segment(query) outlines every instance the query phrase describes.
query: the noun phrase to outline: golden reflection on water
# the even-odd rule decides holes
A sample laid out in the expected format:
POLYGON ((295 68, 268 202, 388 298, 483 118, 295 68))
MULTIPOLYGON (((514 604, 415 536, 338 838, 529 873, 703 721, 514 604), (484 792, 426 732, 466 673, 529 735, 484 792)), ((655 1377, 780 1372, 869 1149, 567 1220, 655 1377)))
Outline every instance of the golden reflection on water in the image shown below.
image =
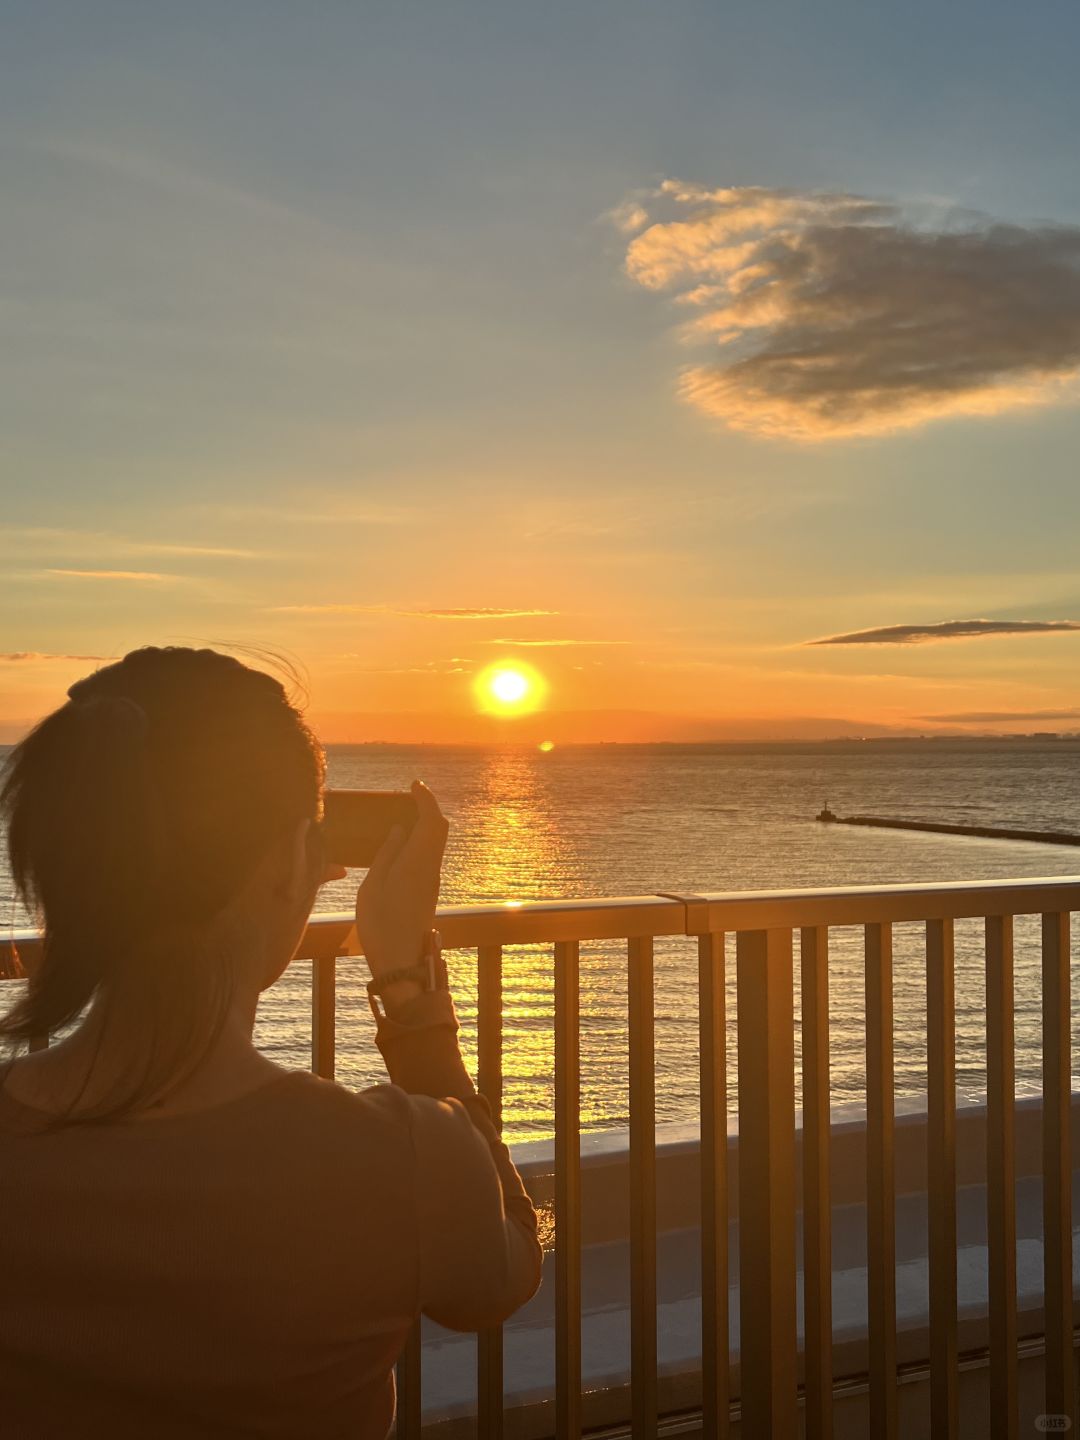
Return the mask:
MULTIPOLYGON (((442 902, 515 906, 538 899, 688 890, 964 879, 1047 873, 1047 857, 997 842, 946 843, 939 837, 855 837, 828 833, 802 818, 820 803, 819 762, 767 757, 580 757, 560 747, 551 752, 506 748, 420 761, 366 755, 339 769, 335 783, 358 788, 401 788, 419 762, 451 817, 442 902), (777 770, 794 767, 782 784, 777 770)), ((548 1137, 553 1129, 553 946, 527 945, 504 948, 504 1121, 509 1139, 548 1137)), ((581 944, 581 1120, 585 1132, 627 1124, 627 945, 623 939, 581 944)), ((655 943, 656 1109, 658 1122, 695 1122, 698 1113, 697 964, 694 938, 658 937, 655 943)), ((862 1102, 865 1082, 865 982, 861 930, 844 926, 830 937, 830 1042, 833 1104, 862 1102)), ((897 924, 894 937, 894 1044, 897 1100, 914 1103, 926 1095, 926 938, 921 925, 897 924)), ((982 923, 956 923, 957 1089, 974 1096, 985 1086, 985 997, 982 923)), ((346 1085, 368 1085, 386 1078, 372 1038, 362 961, 342 961, 338 971, 338 1076, 346 1085)), ((259 1044, 286 1064, 306 1064, 310 1039, 310 967, 296 965, 260 1004, 259 1044)), ((1039 1084, 1039 937, 1037 921, 1023 916, 1016 923, 1017 1092, 1029 1093, 1039 1084)), ((466 1061, 476 1073, 476 953, 448 953, 466 1061)), ((727 945, 728 1069, 730 1110, 738 1105, 737 985, 734 938, 727 945)), ((873 761, 873 770, 895 789, 917 785, 914 762, 873 761)), ((1074 972, 1074 1058, 1080 1068, 1080 966, 1074 972)), ((796 957, 793 990, 798 1104, 799 977, 796 957)), ((350 905, 355 892, 344 882, 326 908, 350 905)), ((936 802, 944 788, 940 776, 933 787, 936 802)), ((966 772, 954 781, 969 789, 966 772)))
MULTIPOLYGON (((471 831, 467 856, 470 898, 514 906, 530 900, 564 895, 573 889, 561 877, 587 875, 591 861, 582 834, 554 809, 542 762, 519 751, 492 754, 464 818, 471 831)), ((503 1107, 509 1130, 518 1135, 549 1136, 553 1133, 554 1023, 554 954, 552 945, 526 945, 503 948, 503 1107)), ((585 1130, 626 1123, 625 1109, 628 1079, 626 941, 583 942, 580 948, 581 1116, 585 1130)), ((476 952, 462 951, 446 955, 462 1027, 461 1040, 467 1063, 473 1068, 476 1057, 476 952)))
MULTIPOLYGON (((489 755, 474 793, 470 795, 465 823, 468 829, 467 854, 457 857, 466 863, 471 897, 512 906, 537 898, 537 878, 555 873, 560 847, 558 823, 532 757, 517 751, 498 751, 489 755)), ((552 959, 549 946, 505 948, 503 958, 503 998, 504 1044, 503 1063, 504 1113, 512 1115, 514 1128, 538 1133, 550 1128, 554 1060, 552 959)), ((475 951, 448 952, 447 960, 462 1025, 462 1048, 471 1067, 475 1064, 476 1010, 476 968, 475 951)))
POLYGON ((468 876, 473 900, 482 896, 497 901, 536 899, 537 878, 553 874, 560 846, 557 820, 550 807, 550 796, 531 757, 516 751, 497 751, 489 756, 476 793, 470 799, 465 821, 468 826, 468 876))

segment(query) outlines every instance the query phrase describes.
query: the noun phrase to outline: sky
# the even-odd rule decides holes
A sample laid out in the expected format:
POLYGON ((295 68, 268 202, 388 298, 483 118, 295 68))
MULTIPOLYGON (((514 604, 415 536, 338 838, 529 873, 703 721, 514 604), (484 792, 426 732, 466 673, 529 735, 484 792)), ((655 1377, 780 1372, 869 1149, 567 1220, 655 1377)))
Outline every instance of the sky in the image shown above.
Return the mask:
POLYGON ((59 702, 79 675, 142 644, 204 644, 281 652, 303 670, 311 720, 325 740, 638 740, 1080 730, 1080 493, 1074 463, 1080 440, 1079 10, 1072 3, 794 4, 616 0, 478 3, 111 3, 0 2, 0 588, 0 739, 12 739, 59 702), (477 713, 476 681, 493 667, 528 667, 543 680, 543 706, 526 717, 477 713))

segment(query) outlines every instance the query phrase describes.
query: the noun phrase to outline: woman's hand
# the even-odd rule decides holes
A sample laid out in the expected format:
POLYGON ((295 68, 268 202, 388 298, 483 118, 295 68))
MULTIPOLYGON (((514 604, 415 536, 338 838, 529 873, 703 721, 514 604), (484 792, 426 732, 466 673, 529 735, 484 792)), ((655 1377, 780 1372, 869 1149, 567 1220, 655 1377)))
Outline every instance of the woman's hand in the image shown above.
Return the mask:
POLYGON ((356 906, 356 927, 359 940, 373 977, 418 964, 428 934, 433 926, 441 879, 441 866, 449 825, 430 789, 418 779, 410 787, 418 808, 418 818, 410 831, 396 825, 380 849, 358 890, 356 906))

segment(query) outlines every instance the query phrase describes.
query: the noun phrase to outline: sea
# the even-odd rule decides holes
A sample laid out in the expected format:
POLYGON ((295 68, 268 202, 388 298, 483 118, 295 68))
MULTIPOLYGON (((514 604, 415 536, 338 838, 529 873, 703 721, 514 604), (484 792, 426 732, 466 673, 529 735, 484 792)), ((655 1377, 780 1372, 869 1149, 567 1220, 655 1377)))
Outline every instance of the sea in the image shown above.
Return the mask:
MULTIPOLYGON (((1080 743, 1049 738, 999 741, 877 740, 797 744, 567 745, 544 751, 530 747, 360 745, 328 749, 328 784, 342 788, 401 789, 418 777, 431 787, 450 821, 441 902, 475 903, 899 883, 1080 875, 1080 848, 949 835, 825 825, 814 818, 826 803, 837 813, 1080 833, 1080 743)), ((509 1139, 546 1138, 553 1130, 553 958, 550 946, 527 945, 504 951, 504 1124, 509 1139)), ((582 1129, 590 1132, 627 1125, 627 966, 625 941, 583 942, 581 949, 582 1129)), ((693 1123, 697 1117, 696 942, 678 936, 655 941, 656 1103, 658 1124, 693 1123)), ((838 927, 830 938, 831 1058, 834 1105, 858 1106, 864 1097, 865 1022, 861 931, 838 927)), ((895 928, 894 975, 896 1093, 900 1104, 918 1105, 926 1091, 926 972, 922 926, 895 928)), ((956 925, 957 1088, 960 1098, 977 1099, 985 1087, 985 1002, 981 921, 956 925)), ((274 1060, 296 1069, 310 1064, 310 965, 296 961, 260 1002, 255 1041, 274 1060)), ((337 1011, 337 1079, 356 1088, 386 1080, 365 995, 363 961, 339 961, 337 1011)), ((1035 916, 1016 922, 1016 1068, 1018 1093, 1035 1093, 1040 1085, 1039 931, 1035 916)), ((468 1064, 475 1061, 476 964, 474 951, 447 954, 468 1064)), ((738 1105, 735 963, 729 940, 728 969, 730 1105, 738 1105)), ((321 890, 318 911, 351 910, 358 874, 321 890)), ((0 922, 21 923, 6 867, 0 867, 0 922)), ((1074 1055, 1080 1052, 1080 1022, 1074 1022, 1074 1055)))

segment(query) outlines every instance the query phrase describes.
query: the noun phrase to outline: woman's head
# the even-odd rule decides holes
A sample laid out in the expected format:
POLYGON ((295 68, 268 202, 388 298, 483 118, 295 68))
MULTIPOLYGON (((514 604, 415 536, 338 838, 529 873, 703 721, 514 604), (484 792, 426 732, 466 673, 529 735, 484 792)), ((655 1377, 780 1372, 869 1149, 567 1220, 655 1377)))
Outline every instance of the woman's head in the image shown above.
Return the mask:
POLYGON ((53 1030, 75 1018, 94 997, 155 1035, 160 1062, 149 1069, 174 1072, 188 1052, 196 1060, 217 1034, 236 990, 237 932, 257 920, 244 901, 256 899, 276 855, 288 863, 300 844, 307 885, 289 887, 290 904, 276 909, 277 935, 258 937, 268 984, 289 957, 322 874, 317 827, 324 770, 322 751, 278 680, 214 650, 146 647, 72 685, 67 703, 44 719, 11 753, 1 797, 15 886, 44 922, 44 946, 25 998, 0 1024, 0 1038, 18 1040, 53 1030))

